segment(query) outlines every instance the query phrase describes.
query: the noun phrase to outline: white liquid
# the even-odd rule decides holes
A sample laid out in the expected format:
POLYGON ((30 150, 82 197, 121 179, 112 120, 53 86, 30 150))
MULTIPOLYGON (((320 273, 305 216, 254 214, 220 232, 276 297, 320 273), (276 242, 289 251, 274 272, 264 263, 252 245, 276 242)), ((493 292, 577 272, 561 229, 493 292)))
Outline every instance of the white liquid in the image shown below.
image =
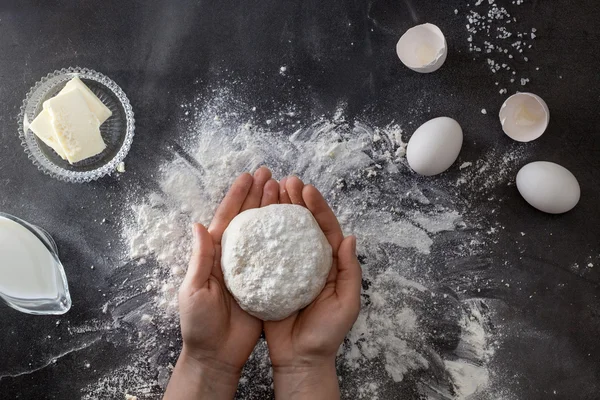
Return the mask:
POLYGON ((427 65, 431 63, 436 59, 437 53, 435 49, 427 44, 421 44, 416 50, 416 56, 421 65, 427 65))
POLYGON ((516 110, 514 119, 516 125, 521 126, 532 126, 538 123, 540 118, 535 114, 534 110, 533 110, 523 105, 516 110))
POLYGON ((11 297, 22 299, 52 299, 58 296, 57 278, 55 267, 56 262, 51 253, 39 239, 26 228, 11 220, 0 216, 0 292, 11 297))

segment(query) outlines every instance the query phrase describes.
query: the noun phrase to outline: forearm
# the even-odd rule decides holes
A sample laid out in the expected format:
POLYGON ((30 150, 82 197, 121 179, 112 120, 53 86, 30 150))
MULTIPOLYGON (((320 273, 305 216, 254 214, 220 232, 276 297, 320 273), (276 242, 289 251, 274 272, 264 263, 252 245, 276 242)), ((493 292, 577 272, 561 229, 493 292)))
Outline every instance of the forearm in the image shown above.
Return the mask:
POLYGON ((210 365, 209 363, 201 362, 189 356, 184 347, 171 377, 165 394, 163 400, 210 400, 233 399, 236 391, 239 378, 239 371, 227 370, 218 365, 210 365))
POLYGON ((317 366, 298 366, 278 367, 274 368, 273 377, 274 381, 275 397, 278 399, 291 400, 334 400, 340 398, 339 385, 335 365, 335 358, 317 366))

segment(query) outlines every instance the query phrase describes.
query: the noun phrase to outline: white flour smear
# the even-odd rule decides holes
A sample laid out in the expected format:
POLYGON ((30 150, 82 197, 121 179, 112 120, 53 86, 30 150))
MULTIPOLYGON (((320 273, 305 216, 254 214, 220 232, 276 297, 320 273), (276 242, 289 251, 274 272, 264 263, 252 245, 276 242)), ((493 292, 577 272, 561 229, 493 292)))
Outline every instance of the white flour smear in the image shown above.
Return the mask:
MULTIPOLYGON (((484 270, 491 266, 479 257, 486 242, 485 225, 475 211, 469 209, 470 201, 460 194, 461 188, 477 184, 484 190, 482 168, 500 170, 490 177, 489 187, 503 182, 511 160, 500 160, 494 154, 450 176, 432 180, 415 177, 406 165, 400 125, 375 128, 359 122, 348 123, 341 118, 318 121, 293 133, 268 132, 236 119, 239 114, 227 108, 218 99, 199 111, 192 106, 185 106, 183 111, 195 114, 180 148, 174 145, 173 157, 162 165, 156 192, 134 203, 131 216, 124 221, 123 239, 129 244, 131 262, 123 268, 124 282, 104 307, 118 326, 126 323, 131 332, 131 348, 137 348, 129 364, 87 388, 84 398, 110 398, 127 393, 143 398, 160 398, 161 387, 165 387, 181 346, 177 316, 176 293, 186 269, 190 247, 192 222, 208 223, 232 180, 243 171, 253 171, 262 165, 270 166, 277 180, 288 174, 296 174, 322 191, 342 223, 345 234, 357 234, 364 275, 362 312, 339 353, 338 368, 343 398, 392 399, 406 392, 407 398, 464 399, 502 385, 493 381, 493 357, 500 335, 490 323, 492 311, 485 299, 473 297, 479 282, 476 275, 468 276, 458 267, 474 261, 484 270)), ((266 345, 261 339, 243 373, 238 396, 245 399, 272 397, 272 381, 266 345)))

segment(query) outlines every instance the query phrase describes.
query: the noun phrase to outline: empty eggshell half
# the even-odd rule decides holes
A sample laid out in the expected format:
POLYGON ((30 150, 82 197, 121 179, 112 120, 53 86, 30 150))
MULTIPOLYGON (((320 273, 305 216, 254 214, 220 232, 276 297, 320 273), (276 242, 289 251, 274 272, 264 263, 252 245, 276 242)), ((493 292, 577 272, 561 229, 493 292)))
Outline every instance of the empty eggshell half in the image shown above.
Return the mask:
POLYGON ((428 73, 433 72, 440 68, 445 61, 447 56, 447 44, 444 35, 438 27, 427 22, 426 24, 418 25, 406 31, 399 40, 396 46, 397 55, 405 66, 417 72, 424 73, 428 73))
POLYGON ((521 142, 528 142, 537 139, 543 134, 547 127, 549 122, 549 108, 543 99, 536 95, 531 93, 521 92, 511 96, 505 101, 500 110, 499 115, 503 131, 512 139, 521 142))

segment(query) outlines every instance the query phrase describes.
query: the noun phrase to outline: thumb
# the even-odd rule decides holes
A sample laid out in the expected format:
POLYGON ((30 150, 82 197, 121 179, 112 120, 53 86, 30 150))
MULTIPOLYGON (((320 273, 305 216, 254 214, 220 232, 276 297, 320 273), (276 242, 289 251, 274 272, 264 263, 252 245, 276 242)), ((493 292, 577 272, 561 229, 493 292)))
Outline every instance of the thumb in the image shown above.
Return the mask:
POLYGON ((338 271, 336 279, 336 293, 343 303, 353 304, 360 308, 360 298, 362 283, 362 270, 356 255, 356 237, 350 236, 344 239, 341 244, 338 251, 338 271))
POLYGON ((200 224, 193 224, 193 245, 191 257, 185 278, 183 284, 193 291, 203 288, 207 283, 213 267, 215 256, 215 248, 212 237, 205 227, 200 224))

